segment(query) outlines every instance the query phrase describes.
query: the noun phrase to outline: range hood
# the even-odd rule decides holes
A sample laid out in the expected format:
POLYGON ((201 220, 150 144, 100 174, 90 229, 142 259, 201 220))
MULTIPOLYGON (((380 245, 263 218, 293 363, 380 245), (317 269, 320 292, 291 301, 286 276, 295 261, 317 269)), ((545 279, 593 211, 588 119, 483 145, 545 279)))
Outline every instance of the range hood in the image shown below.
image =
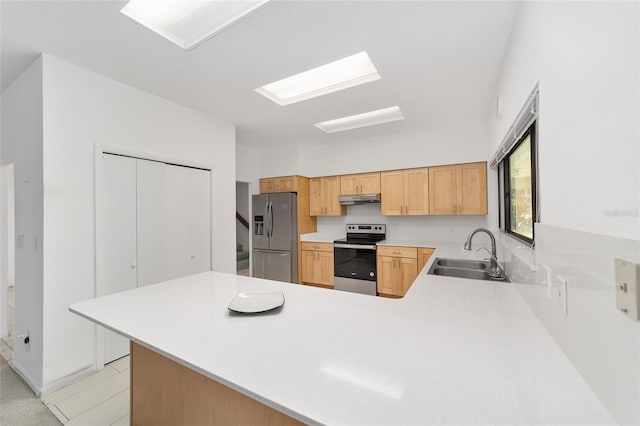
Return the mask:
POLYGON ((372 203, 381 203, 381 193, 375 194, 348 195, 346 195, 337 197, 339 202, 342 205, 369 204, 372 203))

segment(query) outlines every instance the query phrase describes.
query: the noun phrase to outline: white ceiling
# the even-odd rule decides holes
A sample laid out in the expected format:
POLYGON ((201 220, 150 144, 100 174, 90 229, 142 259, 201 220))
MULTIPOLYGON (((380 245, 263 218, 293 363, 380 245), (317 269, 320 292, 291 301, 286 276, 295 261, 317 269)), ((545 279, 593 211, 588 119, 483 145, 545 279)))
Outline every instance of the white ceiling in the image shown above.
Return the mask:
POLYGON ((491 96, 515 18, 517 2, 345 1, 274 1, 226 31, 188 53, 118 12, 126 1, 1 1, 1 83, 3 91, 42 51, 124 83, 236 124, 238 143, 258 147, 274 144, 331 142, 370 135, 391 134, 487 117, 491 96), (381 80, 296 104, 282 107, 254 92, 254 88, 364 50, 366 51, 382 76, 381 80), (312 126, 317 122, 382 108, 399 104, 407 120, 329 135, 312 126))

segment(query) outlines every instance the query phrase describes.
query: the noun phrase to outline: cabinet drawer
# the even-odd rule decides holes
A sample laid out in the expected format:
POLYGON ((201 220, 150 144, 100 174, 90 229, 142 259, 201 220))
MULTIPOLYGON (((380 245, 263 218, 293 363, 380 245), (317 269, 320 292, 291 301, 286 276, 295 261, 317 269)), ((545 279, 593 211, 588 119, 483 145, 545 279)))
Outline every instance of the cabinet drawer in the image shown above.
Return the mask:
POLYGON ((333 243, 311 242, 302 242, 301 245, 301 249, 304 250, 316 251, 327 252, 333 252, 333 243))
POLYGON ((417 258, 417 248, 413 247, 408 247, 386 246, 377 246, 377 255, 382 256, 388 256, 410 258, 417 258))

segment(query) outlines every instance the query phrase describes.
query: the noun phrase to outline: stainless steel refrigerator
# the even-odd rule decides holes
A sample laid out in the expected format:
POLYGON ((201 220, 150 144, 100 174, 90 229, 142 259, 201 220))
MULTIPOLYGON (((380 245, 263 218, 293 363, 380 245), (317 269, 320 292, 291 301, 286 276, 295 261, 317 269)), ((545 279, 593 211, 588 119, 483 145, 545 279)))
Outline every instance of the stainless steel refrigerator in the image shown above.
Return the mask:
POLYGON ((280 281, 296 283, 298 279, 297 193, 273 193, 269 194, 252 195, 252 204, 253 224, 252 231, 253 255, 252 264, 254 277, 270 279, 280 281))

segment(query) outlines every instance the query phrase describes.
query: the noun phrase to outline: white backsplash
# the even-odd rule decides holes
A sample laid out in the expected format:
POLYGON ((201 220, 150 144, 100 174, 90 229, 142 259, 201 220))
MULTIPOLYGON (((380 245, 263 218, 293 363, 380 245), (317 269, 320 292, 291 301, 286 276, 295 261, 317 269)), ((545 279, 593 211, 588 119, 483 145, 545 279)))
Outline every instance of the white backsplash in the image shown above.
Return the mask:
MULTIPOLYGON (((459 242, 463 244, 469 232, 478 227, 487 227, 487 216, 382 216, 380 212, 380 204, 348 205, 347 216, 329 217, 318 217, 318 233, 341 236, 345 234, 345 224, 385 224, 387 228, 387 240, 459 242)), ((478 242, 485 242, 484 236, 478 235, 478 242)))
POLYGON ((637 261, 640 257, 640 242, 543 225, 536 223, 536 248, 532 249, 503 234, 500 239, 502 243, 500 257, 507 273, 516 284, 523 297, 556 342, 615 418, 622 424, 640 424, 640 322, 630 320, 615 308, 615 296, 613 258, 620 257, 637 261), (552 298, 547 298, 546 271, 542 264, 551 267, 554 288, 559 283, 559 276, 567 280, 568 316, 564 314, 552 290, 552 298))

